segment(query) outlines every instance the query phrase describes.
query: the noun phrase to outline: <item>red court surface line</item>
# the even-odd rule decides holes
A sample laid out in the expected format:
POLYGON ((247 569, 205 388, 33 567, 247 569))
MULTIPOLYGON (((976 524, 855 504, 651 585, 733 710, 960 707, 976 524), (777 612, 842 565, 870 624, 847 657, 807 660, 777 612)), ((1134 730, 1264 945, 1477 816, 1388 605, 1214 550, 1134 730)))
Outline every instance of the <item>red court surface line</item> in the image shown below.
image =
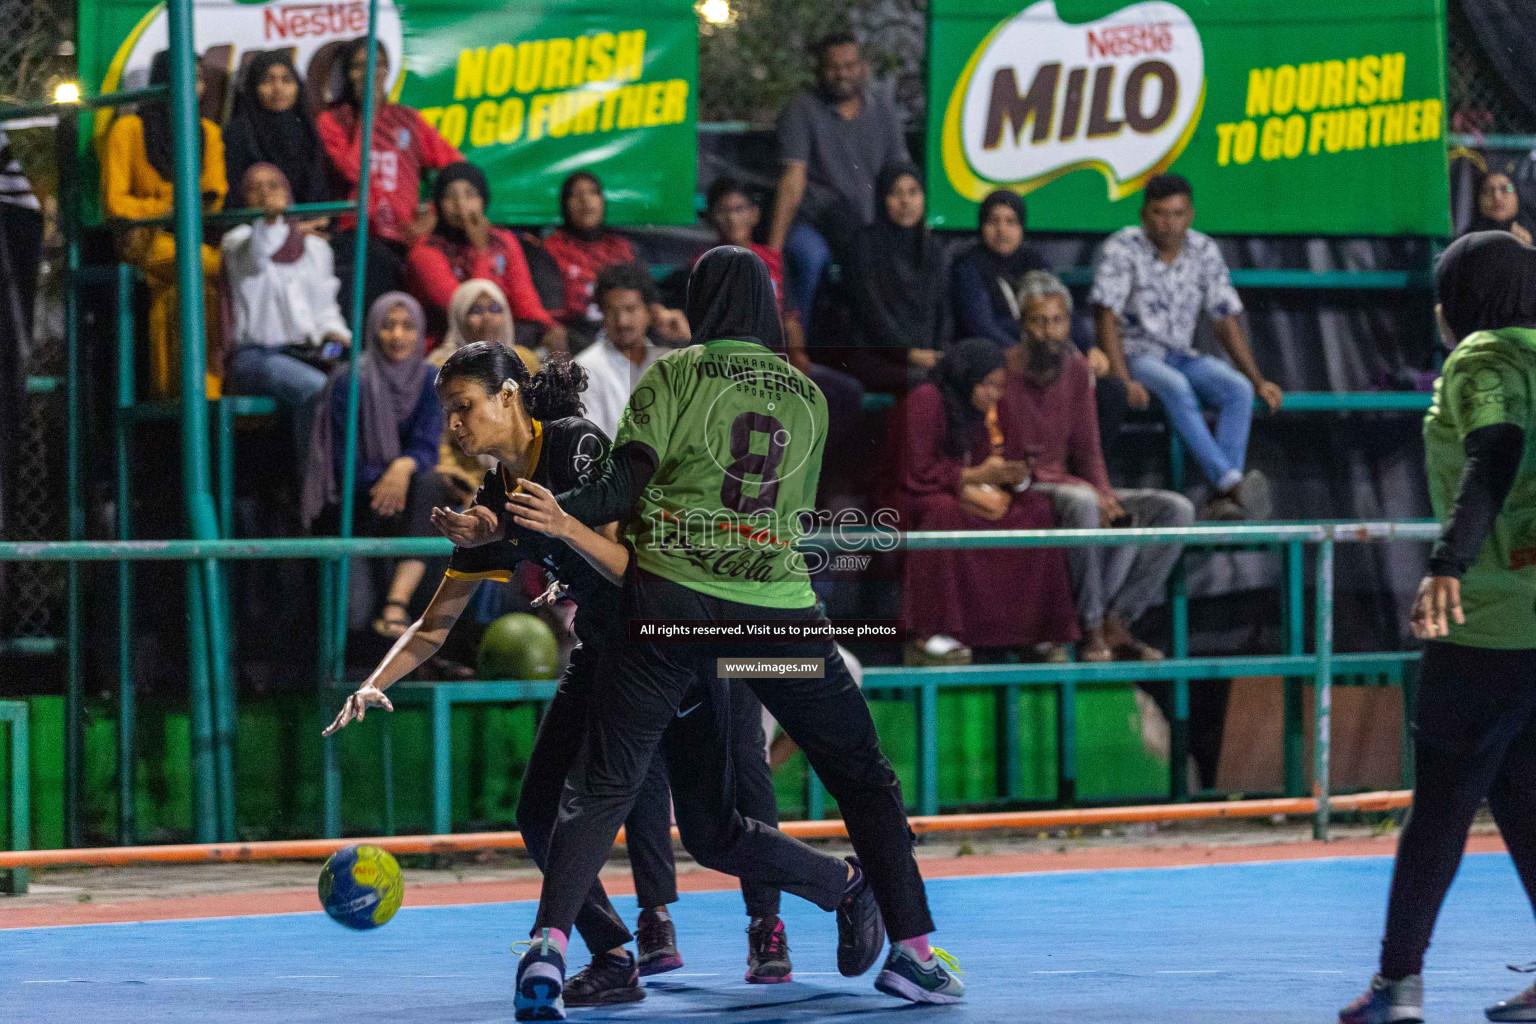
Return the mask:
MULTIPOLYGON (((1096 847, 1053 853, 986 855, 920 860, 923 875, 927 878, 1215 865, 1347 857, 1391 856, 1395 850, 1395 836, 1327 842, 1300 842, 1254 845, 1189 845, 1174 847, 1096 847)), ((0 896, 0 930, 9 929, 311 912, 318 910, 317 894, 311 889, 286 889, 257 892, 10 909, 0 896)), ((404 904, 409 907, 461 905, 538 899, 539 879, 409 885, 404 904)), ((678 890, 685 892, 721 891, 736 888, 734 877, 698 868, 678 874, 678 890)), ((1467 853, 1500 853, 1506 849, 1498 835, 1477 835, 1469 838, 1467 853)), ((626 871, 614 871, 603 880, 611 895, 633 895, 633 882, 626 871)))

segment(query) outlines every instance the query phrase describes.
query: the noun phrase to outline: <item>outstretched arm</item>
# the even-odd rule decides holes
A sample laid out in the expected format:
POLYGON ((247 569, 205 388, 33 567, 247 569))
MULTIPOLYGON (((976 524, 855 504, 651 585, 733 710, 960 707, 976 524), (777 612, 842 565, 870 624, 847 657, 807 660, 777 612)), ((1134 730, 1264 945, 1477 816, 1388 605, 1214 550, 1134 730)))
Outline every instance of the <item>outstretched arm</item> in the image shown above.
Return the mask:
POLYGON ((348 697, 342 709, 322 735, 332 735, 354 720, 362 721, 368 706, 380 706, 392 712, 393 706, 383 692, 414 670, 439 650, 479 585, 479 580, 469 581, 445 576, 421 617, 402 634, 378 666, 355 692, 348 697))

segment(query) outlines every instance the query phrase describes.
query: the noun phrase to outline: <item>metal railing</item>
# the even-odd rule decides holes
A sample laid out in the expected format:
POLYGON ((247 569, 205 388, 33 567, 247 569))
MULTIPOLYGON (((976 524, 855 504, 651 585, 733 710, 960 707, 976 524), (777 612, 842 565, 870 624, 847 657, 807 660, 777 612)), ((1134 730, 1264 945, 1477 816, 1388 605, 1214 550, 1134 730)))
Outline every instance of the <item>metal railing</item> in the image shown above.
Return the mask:
MULTIPOLYGON (((1300 679, 1311 678, 1314 686, 1315 730, 1312 795, 1316 800, 1314 833, 1327 836, 1330 798, 1329 770, 1331 689, 1336 675, 1379 670, 1382 665, 1415 660, 1414 652, 1338 654, 1333 650, 1334 551, 1338 543, 1430 542, 1440 535, 1440 525, 1425 521, 1313 522, 1167 528, 1025 531, 930 531, 899 534, 851 530, 811 534, 805 547, 863 551, 877 541, 885 548, 963 550, 1134 544, 1178 543, 1189 549, 1271 548, 1282 553, 1284 569, 1284 651, 1279 655, 1190 658, 1188 650, 1188 603, 1181 566, 1171 581, 1171 659, 1155 664, 996 665, 929 669, 869 669, 867 689, 917 691, 920 764, 918 807, 923 814, 937 811, 937 696, 940 689, 957 686, 1071 686, 1079 682, 1164 679, 1173 683, 1171 794, 1176 801, 1189 798, 1182 770, 1187 743, 1190 679, 1280 674, 1297 683, 1286 686, 1287 718, 1300 720, 1300 679), (1316 545, 1313 650, 1306 650, 1304 548, 1316 545)), ((78 541, 57 543, 0 542, 0 560, 87 561, 313 559, 446 556, 453 547, 443 538, 282 538, 265 540, 78 541)), ((211 717, 193 715, 194 770, 205 775, 212 770, 216 733, 211 717)), ((1300 738, 1286 744, 1286 792, 1300 790, 1300 738)), ((325 741, 326 777, 336 778, 335 738, 325 741)), ((118 747, 120 779, 131 773, 131 745, 118 747)), ((321 662, 321 680, 341 679, 340 667, 321 662)))

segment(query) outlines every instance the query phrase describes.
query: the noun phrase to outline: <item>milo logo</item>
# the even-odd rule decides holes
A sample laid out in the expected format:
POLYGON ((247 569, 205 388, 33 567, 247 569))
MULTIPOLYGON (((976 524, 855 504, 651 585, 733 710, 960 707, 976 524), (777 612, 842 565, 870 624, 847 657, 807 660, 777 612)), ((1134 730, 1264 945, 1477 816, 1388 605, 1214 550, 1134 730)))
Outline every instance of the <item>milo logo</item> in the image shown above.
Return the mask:
MULTIPOLYGON (((229 116, 240 75, 250 58, 260 51, 287 50, 304 80, 312 102, 320 106, 333 99, 342 69, 334 66, 344 43, 367 33, 368 0, 345 0, 323 3, 286 3, 279 0, 202 0, 194 5, 194 41, 203 65, 205 84, 202 114, 219 123, 229 116)), ((101 84, 102 93, 145 86, 152 56, 168 47, 168 21, 164 3, 149 11, 119 47, 101 84)), ((378 36, 381 58, 388 61, 390 94, 398 97, 404 66, 402 22, 395 0, 380 0, 378 10, 378 36)), ((107 119, 98 118, 98 131, 103 130, 107 119)))
POLYGON ((943 125, 942 152, 944 171, 958 193, 976 202, 1000 186, 1025 194, 1073 171, 1093 169, 1104 175, 1111 200, 1124 197, 1172 164, 1192 137, 1204 100, 1204 58, 1198 29, 1183 9, 1161 0, 1132 4, 1098 21, 1072 25, 1061 20, 1053 0, 1041 0, 993 29, 972 55, 949 98, 943 125))

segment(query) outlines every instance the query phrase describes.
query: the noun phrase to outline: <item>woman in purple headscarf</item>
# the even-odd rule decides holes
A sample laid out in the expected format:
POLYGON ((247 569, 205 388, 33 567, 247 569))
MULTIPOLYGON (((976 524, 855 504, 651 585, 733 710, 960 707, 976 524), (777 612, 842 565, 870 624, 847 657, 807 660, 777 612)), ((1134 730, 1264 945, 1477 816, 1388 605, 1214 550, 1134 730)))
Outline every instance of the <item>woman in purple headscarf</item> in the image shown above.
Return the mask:
MULTIPOLYGON (((360 536, 435 536, 430 520, 431 508, 443 503, 440 479, 435 472, 444 417, 434 389, 436 370, 424 357, 424 314, 417 300, 403 292, 388 292, 373 303, 366 320, 366 347, 359 361, 359 413, 353 534, 360 536)), ((314 416, 301 501, 301 515, 306 529, 339 508, 348 390, 346 365, 333 372, 314 416)), ((403 559, 395 565, 375 630, 387 637, 398 637, 411 622, 409 604, 426 570, 420 559, 403 559)))

